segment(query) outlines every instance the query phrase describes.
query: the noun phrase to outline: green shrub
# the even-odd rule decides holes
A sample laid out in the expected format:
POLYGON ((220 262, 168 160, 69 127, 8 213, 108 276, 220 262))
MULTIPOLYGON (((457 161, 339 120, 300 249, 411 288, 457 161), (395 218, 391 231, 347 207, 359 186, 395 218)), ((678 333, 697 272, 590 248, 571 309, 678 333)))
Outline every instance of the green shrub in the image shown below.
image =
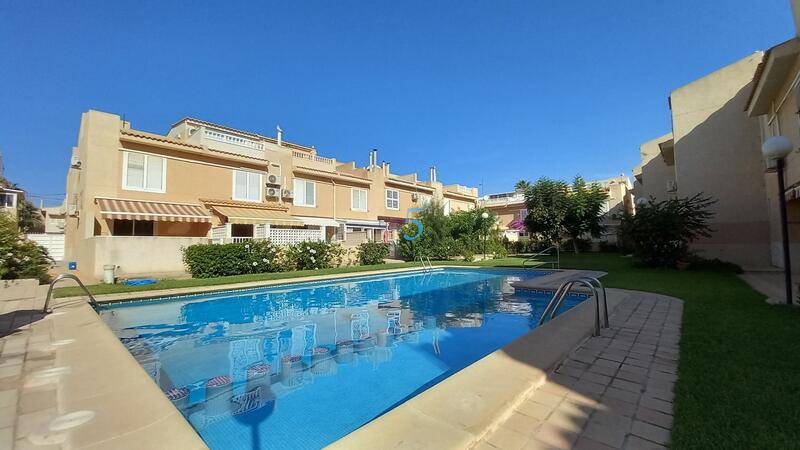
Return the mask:
MULTIPOLYGON (((419 238, 412 241, 401 239, 399 246, 401 256, 408 260, 423 256, 438 260, 446 260, 456 256, 465 256, 483 252, 483 238, 487 236, 487 253, 495 249, 495 244, 501 248, 497 253, 507 254, 498 230, 493 229, 496 222, 496 214, 489 212, 489 218, 483 219, 482 214, 489 211, 479 208, 467 211, 455 211, 448 215, 444 215, 444 209, 441 203, 435 200, 429 203, 419 214, 417 218, 423 223, 423 232, 419 238)), ((403 226, 400 231, 401 235, 415 236, 417 232, 417 224, 410 223, 403 226)))
POLYGON ((712 272, 726 272, 739 274, 743 272, 742 268, 736 264, 720 260, 719 258, 709 259, 703 258, 699 256, 690 254, 686 261, 690 263, 689 270, 705 271, 712 272))
POLYGON ((268 240, 239 243, 235 243, 218 245, 214 244, 196 244, 183 249, 183 261, 188 271, 195 278, 206 278, 245 274, 283 271, 285 267, 281 257, 281 249, 268 240))
POLYGON ((615 243, 611 243, 607 241, 604 240, 599 242, 599 250, 600 252, 609 253, 617 252, 621 251, 621 248, 615 243))
POLYGON ((711 229, 708 223, 713 216, 710 208, 716 201, 698 194, 690 198, 673 199, 657 202, 652 198, 645 204, 637 206, 636 215, 625 213, 620 216, 620 240, 633 248, 634 254, 644 263, 651 266, 674 267, 678 261, 687 260, 689 253, 689 244, 698 238, 711 236, 711 229))
POLYGON ((7 213, 0 211, 0 278, 7 279, 36 278, 43 284, 50 281, 48 270, 52 263, 46 249, 31 241, 24 239, 20 233, 15 219, 7 213))
POLYGON ((332 267, 333 260, 337 252, 335 248, 336 244, 332 244, 322 241, 307 241, 289 246, 286 250, 288 258, 290 264, 294 264, 294 269, 299 270, 322 269, 332 267))
POLYGON ((358 259, 361 265, 383 264, 385 258, 387 258, 389 254, 389 248, 388 244, 381 242, 364 242, 358 246, 358 259))

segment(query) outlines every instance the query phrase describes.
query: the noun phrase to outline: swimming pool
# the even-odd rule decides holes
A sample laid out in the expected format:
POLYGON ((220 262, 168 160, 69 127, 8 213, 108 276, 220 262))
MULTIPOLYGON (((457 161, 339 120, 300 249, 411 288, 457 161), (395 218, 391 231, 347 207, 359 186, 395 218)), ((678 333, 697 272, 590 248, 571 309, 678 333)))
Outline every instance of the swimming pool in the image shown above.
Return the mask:
MULTIPOLYGON (((99 314, 212 449, 319 448, 329 444, 536 327, 550 294, 514 289, 511 283, 545 274, 541 272, 499 269, 447 269, 430 272, 410 272, 303 283, 104 305, 99 314)), ((585 296, 568 296, 564 310, 580 302, 585 296)))

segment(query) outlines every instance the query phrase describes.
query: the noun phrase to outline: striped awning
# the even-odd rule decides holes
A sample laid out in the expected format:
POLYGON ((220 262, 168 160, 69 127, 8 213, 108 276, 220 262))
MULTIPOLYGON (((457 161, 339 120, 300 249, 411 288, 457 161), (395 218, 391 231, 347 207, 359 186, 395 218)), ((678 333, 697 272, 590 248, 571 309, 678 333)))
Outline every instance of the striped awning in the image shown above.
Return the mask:
POLYGON ((303 226, 304 224, 301 220, 295 219, 286 212, 281 210, 224 206, 211 205, 214 211, 226 217, 229 223, 240 224, 257 224, 268 223, 272 225, 289 226, 303 226))
POLYGON ((97 197, 96 201, 100 209, 101 216, 105 219, 144 220, 178 222, 210 222, 211 218, 204 207, 200 205, 149 201, 114 199, 97 197))

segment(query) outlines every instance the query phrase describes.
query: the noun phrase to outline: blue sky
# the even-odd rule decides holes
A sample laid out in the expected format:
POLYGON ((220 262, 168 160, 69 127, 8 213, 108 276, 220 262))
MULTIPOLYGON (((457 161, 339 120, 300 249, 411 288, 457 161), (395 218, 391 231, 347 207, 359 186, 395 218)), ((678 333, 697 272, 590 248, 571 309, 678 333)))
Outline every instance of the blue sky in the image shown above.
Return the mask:
POLYGON ((0 148, 4 155, 7 176, 34 195, 63 194, 70 149, 76 142, 81 112, 91 108, 124 114, 134 128, 161 133, 183 116, 192 116, 273 136, 279 123, 287 140, 317 147, 321 154, 365 164, 371 147, 379 148, 379 159, 389 161, 395 173, 417 171, 425 178, 430 164, 438 165, 440 181, 483 186, 486 192, 510 189, 517 180, 542 177, 569 178, 579 173, 590 179, 628 173, 638 160, 638 144, 670 130, 667 98, 671 90, 727 64, 788 39, 794 32, 788 0, 695 0, 469 1, 378 1, 192 2, 148 1, 0 1, 0 148))

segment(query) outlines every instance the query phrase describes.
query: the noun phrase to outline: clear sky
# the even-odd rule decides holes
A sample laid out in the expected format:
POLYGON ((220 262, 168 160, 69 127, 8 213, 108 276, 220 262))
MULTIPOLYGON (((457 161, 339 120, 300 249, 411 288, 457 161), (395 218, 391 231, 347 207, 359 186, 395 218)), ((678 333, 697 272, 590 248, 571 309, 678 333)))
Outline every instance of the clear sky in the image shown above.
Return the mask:
POLYGON ((628 173, 638 161, 638 144, 670 130, 668 92, 727 64, 792 37, 793 29, 789 0, 381 1, 188 2, 184 1, 0 1, 0 148, 4 155, 7 176, 34 195, 63 194, 71 147, 76 143, 81 112, 91 108, 122 114, 138 129, 165 134, 170 124, 187 115, 272 136, 280 123, 286 140, 317 147, 321 154, 364 165, 373 146, 396 174, 417 171, 425 179, 429 165, 437 164, 441 182, 484 186, 484 192, 509 190, 518 179, 569 178, 579 173, 590 179, 628 173))

